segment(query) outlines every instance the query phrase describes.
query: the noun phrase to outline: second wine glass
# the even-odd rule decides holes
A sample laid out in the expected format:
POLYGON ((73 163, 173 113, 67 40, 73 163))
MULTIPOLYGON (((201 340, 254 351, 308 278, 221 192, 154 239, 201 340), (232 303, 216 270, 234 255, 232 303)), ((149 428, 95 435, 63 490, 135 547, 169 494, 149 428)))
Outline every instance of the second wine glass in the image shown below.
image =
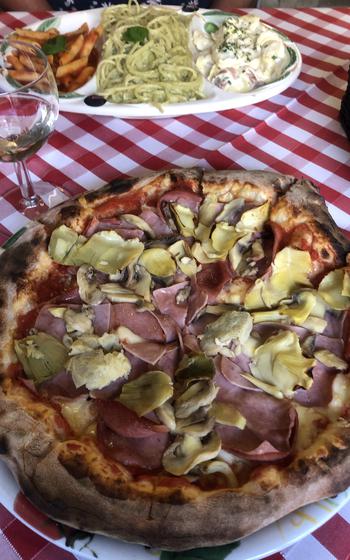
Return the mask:
POLYGON ((58 90, 53 72, 44 53, 35 45, 20 41, 8 39, 0 42, 0 161, 14 163, 17 178, 21 209, 28 218, 36 218, 45 208, 54 206, 63 200, 62 193, 71 197, 70 192, 66 189, 42 182, 33 184, 27 166, 27 159, 39 150, 53 131, 59 111, 58 90))

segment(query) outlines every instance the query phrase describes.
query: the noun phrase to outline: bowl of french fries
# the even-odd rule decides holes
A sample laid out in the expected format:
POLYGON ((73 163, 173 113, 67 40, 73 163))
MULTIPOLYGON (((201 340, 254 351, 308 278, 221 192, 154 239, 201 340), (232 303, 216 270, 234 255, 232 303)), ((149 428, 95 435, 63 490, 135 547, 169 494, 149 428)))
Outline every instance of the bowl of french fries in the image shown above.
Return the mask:
MULTIPOLYGON (((27 68, 25 62, 26 58, 21 55, 25 44, 38 46, 46 54, 48 61, 52 68, 57 84, 58 90, 61 95, 66 95, 77 91, 90 81, 95 73, 99 57, 99 45, 102 34, 102 26, 98 25, 94 27, 85 22, 77 28, 66 32, 64 32, 54 25, 45 30, 41 29, 16 28, 10 39, 20 41, 23 47, 17 51, 13 51, 8 59, 8 75, 17 82, 25 84, 33 80, 33 67, 27 68)), ((47 21, 54 22, 60 18, 53 18, 47 21)))

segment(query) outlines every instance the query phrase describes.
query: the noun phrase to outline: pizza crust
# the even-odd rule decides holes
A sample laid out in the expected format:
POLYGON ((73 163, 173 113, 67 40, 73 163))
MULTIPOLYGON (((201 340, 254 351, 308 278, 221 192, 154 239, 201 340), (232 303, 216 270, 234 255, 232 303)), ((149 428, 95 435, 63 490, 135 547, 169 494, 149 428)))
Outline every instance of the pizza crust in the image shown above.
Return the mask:
POLYGON ((152 497, 133 491, 132 498, 120 499, 107 496, 100 492, 88 477, 76 478, 62 465, 58 458, 59 444, 43 430, 42 426, 14 403, 6 400, 0 392, 0 440, 1 458, 7 463, 27 497, 40 509, 54 519, 77 528, 165 550, 184 550, 197 547, 221 545, 241 538, 277 520, 297 508, 320 499, 335 495, 350 485, 350 424, 342 423, 324 440, 315 444, 315 453, 309 457, 296 458, 288 468, 279 470, 277 466, 262 468, 256 479, 240 489, 209 492, 198 491, 198 496, 189 501, 185 494, 176 490, 166 498, 158 497, 156 491, 152 497))

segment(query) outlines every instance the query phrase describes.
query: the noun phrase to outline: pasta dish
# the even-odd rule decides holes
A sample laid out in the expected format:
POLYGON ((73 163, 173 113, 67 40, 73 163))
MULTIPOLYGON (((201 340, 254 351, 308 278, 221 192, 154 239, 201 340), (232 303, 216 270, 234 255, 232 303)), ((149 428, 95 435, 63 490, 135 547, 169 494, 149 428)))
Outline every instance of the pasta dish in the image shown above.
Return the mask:
POLYGON ((105 37, 101 61, 98 66, 96 79, 98 92, 110 101, 118 103, 150 103, 157 106, 167 103, 185 102, 202 98, 202 89, 203 77, 194 65, 192 55, 188 46, 190 17, 181 15, 172 9, 151 6, 143 7, 133 0, 126 4, 113 6, 103 10, 102 21, 105 37))

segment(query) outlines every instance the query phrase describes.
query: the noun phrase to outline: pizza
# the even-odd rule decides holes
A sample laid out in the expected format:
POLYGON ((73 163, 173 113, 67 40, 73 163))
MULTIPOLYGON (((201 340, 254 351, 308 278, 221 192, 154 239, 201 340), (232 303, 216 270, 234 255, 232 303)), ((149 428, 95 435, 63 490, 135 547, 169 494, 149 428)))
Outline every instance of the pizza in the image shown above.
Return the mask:
POLYGON ((0 455, 13 472, 28 499, 55 520, 77 528, 163 549, 178 550, 229 543, 252 533, 301 506, 341 492, 350 485, 350 278, 349 257, 350 245, 332 219, 316 186, 306 180, 269 172, 207 171, 196 169, 170 169, 146 177, 115 180, 99 190, 88 192, 47 212, 2 254, 0 268, 1 320, 0 455))

